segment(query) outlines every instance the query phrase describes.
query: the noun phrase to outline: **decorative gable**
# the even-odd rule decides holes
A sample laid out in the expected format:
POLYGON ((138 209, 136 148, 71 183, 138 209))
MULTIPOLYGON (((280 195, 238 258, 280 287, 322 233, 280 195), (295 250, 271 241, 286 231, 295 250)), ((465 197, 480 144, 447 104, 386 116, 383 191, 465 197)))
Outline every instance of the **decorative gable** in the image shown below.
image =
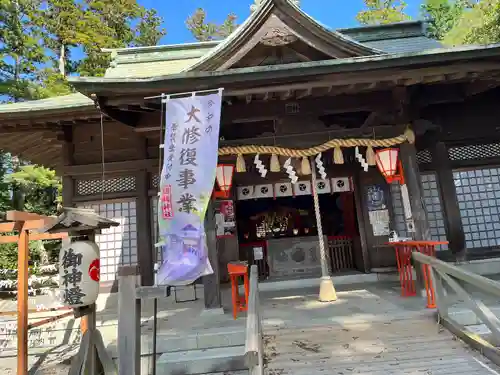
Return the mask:
MULTIPOLYGON (((327 29, 303 12, 293 3, 289 0, 261 0, 249 18, 226 39, 187 70, 192 71, 204 71, 225 70, 236 67, 261 65, 255 63, 258 57, 263 61, 273 54, 281 56, 295 52, 296 59, 289 62, 321 60, 336 58, 342 58, 380 54, 378 50, 365 46, 342 34, 327 29), (269 47, 275 50, 271 54, 269 47)), ((282 61, 278 63, 287 63, 282 61)))

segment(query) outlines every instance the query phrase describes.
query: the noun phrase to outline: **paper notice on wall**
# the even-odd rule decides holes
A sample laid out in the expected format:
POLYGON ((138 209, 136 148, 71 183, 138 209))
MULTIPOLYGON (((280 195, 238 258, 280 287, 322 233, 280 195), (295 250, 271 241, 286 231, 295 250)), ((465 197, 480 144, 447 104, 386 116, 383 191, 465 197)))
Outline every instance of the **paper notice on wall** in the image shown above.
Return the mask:
POLYGON ((263 248, 261 247, 254 247, 253 249, 254 259, 255 261, 259 260, 263 260, 263 248))
POLYGON ((215 216, 216 229, 216 233, 217 237, 225 235, 224 234, 225 229, 224 226, 225 222, 224 219, 224 215, 221 213, 216 213, 215 216))
POLYGON ((390 230, 389 226, 390 222, 389 215, 389 210, 376 210, 374 211, 369 211, 369 220, 372 226, 374 236, 386 236, 390 234, 390 230))

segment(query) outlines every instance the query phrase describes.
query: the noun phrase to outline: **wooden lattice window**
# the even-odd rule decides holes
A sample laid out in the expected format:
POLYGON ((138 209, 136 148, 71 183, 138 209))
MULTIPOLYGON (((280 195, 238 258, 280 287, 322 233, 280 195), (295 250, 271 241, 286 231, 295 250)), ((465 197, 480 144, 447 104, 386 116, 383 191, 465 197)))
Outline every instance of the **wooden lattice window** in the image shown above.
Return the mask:
POLYGON ((422 150, 418 151, 416 155, 418 164, 428 164, 432 162, 432 158, 431 154, 429 150, 425 149, 426 150, 422 150))
MULTIPOLYGON (((426 211, 430 229, 431 239, 437 241, 446 241, 446 232, 440 195, 437 184, 435 173, 421 173, 424 207, 426 211)), ((394 182, 391 186, 392 203, 395 219, 394 228, 399 236, 410 237, 413 235, 407 232, 404 210, 402 201, 400 185, 394 182)), ((447 250, 447 245, 436 246, 436 250, 447 250)))
POLYGON ((497 157, 500 157, 500 143, 491 143, 493 144, 472 145, 452 147, 448 150, 449 157, 451 161, 472 160, 479 160, 497 157))
POLYGON ((395 230, 399 237, 411 237, 411 234, 407 232, 406 223, 403 206, 400 186, 398 182, 390 184, 392 207, 393 205, 394 218, 395 222, 390 227, 391 230, 395 230))
POLYGON ((84 180, 76 180, 76 195, 81 196, 95 195, 105 193, 132 192, 136 190, 136 184, 135 177, 130 176, 121 177, 109 178, 104 180, 100 179, 84 180))
POLYGON ((159 187, 160 177, 158 174, 152 174, 151 177, 151 188, 155 189, 159 187))
POLYGON ((500 168, 479 168, 465 171, 453 171, 454 180, 463 228, 465 236, 467 248, 480 248, 496 246, 500 246, 500 191, 498 188, 500 181, 500 168))
POLYGON ((102 230, 102 234, 96 235, 95 239, 100 249, 101 281, 114 281, 119 266, 126 265, 136 265, 138 261, 137 250, 136 206, 136 200, 105 201, 94 203, 86 203, 79 206, 95 210, 98 214, 115 221, 120 222, 119 226, 102 230))
MULTIPOLYGON (((423 191, 423 199, 426 211, 430 229, 431 239, 437 241, 447 241, 447 237, 442 205, 437 183, 436 173, 429 173, 427 174, 421 174, 421 178, 423 191)), ((444 250, 448 249, 448 245, 438 245, 435 250, 444 250)))

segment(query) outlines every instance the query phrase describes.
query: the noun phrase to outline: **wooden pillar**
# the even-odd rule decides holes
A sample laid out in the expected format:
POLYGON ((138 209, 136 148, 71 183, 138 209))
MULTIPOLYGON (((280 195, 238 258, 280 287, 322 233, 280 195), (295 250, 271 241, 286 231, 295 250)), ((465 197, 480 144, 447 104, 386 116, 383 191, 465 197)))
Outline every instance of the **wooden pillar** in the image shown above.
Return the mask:
POLYGON ((400 158, 402 165, 406 186, 407 185, 408 192, 415 228, 415 240, 430 240, 430 229, 426 211, 423 200, 422 184, 417 162, 416 149, 413 144, 405 143, 400 146, 400 158))
MULTIPOLYGON (((66 126, 63 128, 63 132, 62 136, 63 140, 62 155, 64 166, 70 166, 74 164, 74 160, 73 127, 71 126, 66 126)), ((62 202, 63 206, 68 207, 72 207, 73 199, 75 192, 74 179, 70 176, 64 176, 62 180, 62 202)))
POLYGON ((370 271, 371 265, 370 255, 369 254, 368 249, 367 230, 371 230, 369 222, 367 226, 363 212, 363 201, 361 184, 360 171, 356 171, 353 176, 354 192, 354 198, 356 213, 357 222, 358 226, 360 247, 361 247, 362 262, 356 262, 359 269, 367 273, 370 271))
MULTIPOLYGON (((400 158, 403 170, 405 181, 407 187, 415 230, 414 237, 415 240, 430 240, 430 229, 426 210, 424 206, 423 197, 422 184, 417 162, 416 151, 414 144, 404 143, 400 147, 400 158)), ((424 279, 421 267, 415 267, 416 277, 416 284, 417 289, 424 297, 425 293, 424 279)))
POLYGON ((141 331, 141 299, 136 297, 136 288, 137 270, 135 266, 121 266, 118 271, 119 282, 118 309, 118 370, 120 375, 140 375, 141 331))
POLYGON ((141 285, 147 286, 154 285, 154 265, 152 233, 151 216, 151 210, 148 192, 149 188, 149 175, 145 169, 136 173, 136 182, 137 192, 136 211, 137 233, 137 241, 138 261, 141 278, 141 285))
POLYGON ((433 144, 430 148, 432 159, 432 163, 437 175, 437 183, 441 199, 441 203, 445 216, 445 223, 447 235, 449 243, 449 248, 454 255, 458 258, 465 258, 466 252, 465 234, 464 234, 454 181, 453 174, 446 144, 444 142, 438 141, 433 144))
POLYGON ((203 277, 205 309, 217 309, 222 307, 221 301, 219 265, 217 244, 215 216, 215 204, 213 200, 210 200, 206 213, 205 222, 205 228, 208 251, 208 257, 214 273, 203 277))
POLYGON ((18 312, 17 317, 17 375, 28 375, 28 348, 27 344, 28 340, 28 268, 29 236, 28 231, 23 229, 19 231, 18 250, 18 267, 17 308, 18 312))
MULTIPOLYGON (((137 246, 139 270, 141 278, 141 285, 146 286, 154 285, 154 251, 152 237, 151 208, 149 194, 148 195, 150 178, 147 170, 141 170, 136 173, 136 187, 137 191, 136 210, 137 236, 137 246)), ((147 140, 141 136, 138 140, 138 152, 142 158, 147 158, 147 140)))

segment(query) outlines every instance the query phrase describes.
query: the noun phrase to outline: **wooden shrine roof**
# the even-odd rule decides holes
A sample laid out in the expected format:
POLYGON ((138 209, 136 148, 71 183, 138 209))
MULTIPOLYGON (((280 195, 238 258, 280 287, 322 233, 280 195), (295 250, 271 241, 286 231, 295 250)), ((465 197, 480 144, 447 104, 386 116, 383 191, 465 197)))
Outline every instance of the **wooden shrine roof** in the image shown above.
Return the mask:
POLYGON ((67 232, 76 236, 79 232, 86 232, 104 229, 120 225, 120 223, 106 218, 97 214, 94 210, 90 209, 63 207, 62 209, 62 213, 50 220, 44 228, 39 231, 41 232, 50 233, 67 232))
POLYGON ((105 50, 112 55, 112 61, 104 77, 70 77, 70 81, 79 93, 31 102, 0 105, 0 148, 33 162, 57 169, 63 166, 63 146, 65 142, 65 130, 75 124, 86 126, 96 125, 102 116, 90 98, 96 98, 105 116, 105 121, 128 125, 139 131, 147 131, 137 128, 143 124, 152 124, 159 107, 158 103, 145 102, 144 97, 153 95, 195 91, 224 87, 225 102, 249 103, 277 99, 281 101, 370 92, 402 86, 455 81, 477 80, 499 74, 500 45, 444 48, 437 42, 426 37, 421 21, 335 30, 331 30, 307 15, 289 0, 262 0, 251 16, 225 40, 174 45, 105 50), (282 60, 268 58, 272 49, 286 51, 282 60))
MULTIPOLYGON (((215 51, 225 41, 210 41, 206 42, 144 47, 140 47, 104 50, 112 54, 112 62, 105 75, 108 78, 146 78, 179 73, 185 71, 194 71, 200 62, 215 51)), ((412 21, 393 24, 351 28, 337 30, 335 34, 359 43, 365 46, 378 50, 380 54, 389 53, 419 52, 442 47, 440 43, 427 37, 425 33, 425 24, 421 21, 412 21)))
MULTIPOLYGON (((325 87, 359 83, 363 81, 373 83, 390 80, 423 78, 428 75, 442 77, 434 82, 448 78, 444 75, 462 72, 487 73, 500 70, 500 44, 484 46, 470 46, 436 49, 427 51, 366 56, 265 66, 257 66, 218 71, 209 71, 185 72, 149 78, 72 77, 70 80, 80 92, 111 98, 116 97, 114 101, 127 100, 125 95, 144 96, 162 92, 166 94, 179 92, 223 88, 225 96, 238 95, 241 87, 253 87, 256 91, 269 92, 278 86, 294 82, 301 83, 305 90, 309 87, 325 87)), ((423 79, 412 83, 421 83, 423 79)))

